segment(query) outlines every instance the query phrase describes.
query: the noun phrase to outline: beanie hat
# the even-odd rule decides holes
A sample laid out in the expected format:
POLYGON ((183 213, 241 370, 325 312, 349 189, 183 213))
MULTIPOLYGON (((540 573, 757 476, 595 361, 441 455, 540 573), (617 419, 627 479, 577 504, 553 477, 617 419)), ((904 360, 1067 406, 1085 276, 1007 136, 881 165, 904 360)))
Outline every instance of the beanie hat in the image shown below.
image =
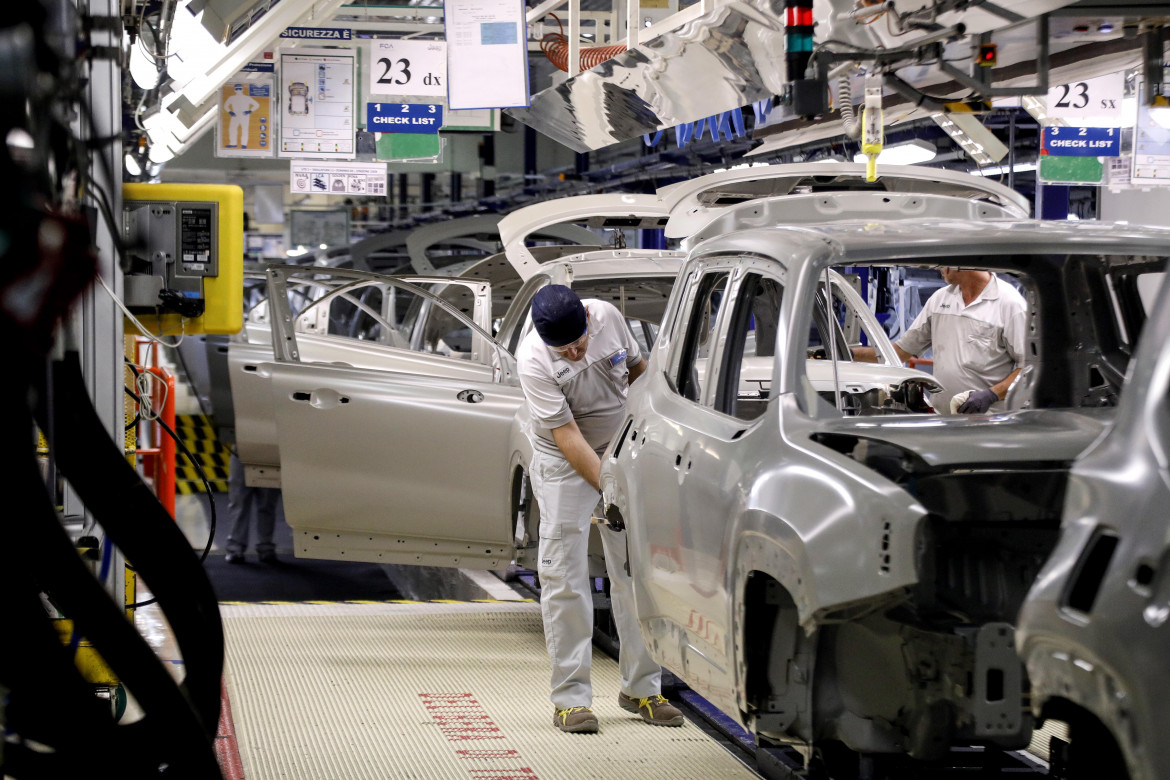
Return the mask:
POLYGON ((585 333, 587 321, 585 308, 576 293, 564 285, 548 285, 537 292, 533 298, 531 312, 533 324, 542 340, 550 347, 561 347, 576 341, 585 333))

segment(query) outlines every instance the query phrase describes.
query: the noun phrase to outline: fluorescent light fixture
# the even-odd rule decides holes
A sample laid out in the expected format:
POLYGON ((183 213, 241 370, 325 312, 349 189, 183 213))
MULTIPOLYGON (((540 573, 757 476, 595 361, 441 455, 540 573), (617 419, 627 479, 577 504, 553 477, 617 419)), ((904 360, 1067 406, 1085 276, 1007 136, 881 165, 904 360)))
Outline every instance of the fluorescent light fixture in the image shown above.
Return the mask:
MULTIPOLYGON (((970 174, 984 176, 997 176, 1005 174, 1012 170, 1011 166, 1002 165, 998 166, 983 167, 976 170, 970 171, 970 174)), ((1014 172, 1019 173, 1033 171, 1037 169, 1037 162, 1025 162, 1014 165, 1014 172)))
POLYGON ((142 174, 142 170, 141 165, 134 154, 128 151, 124 156, 124 164, 127 171, 131 176, 136 177, 142 174))
POLYGON ((1047 107, 1046 100, 1043 100, 1033 95, 1025 95, 1021 97, 1021 103, 1026 112, 1030 115, 1042 126, 1067 126, 1067 122, 1063 119, 1050 117, 1047 113, 1047 107))
MULTIPOLYGON (((131 48, 129 63, 129 70, 134 83, 144 90, 151 90, 158 86, 160 79, 159 68, 145 49, 145 42, 141 34, 131 48)), ((128 40, 128 34, 124 37, 128 40)))
MULTIPOLYGON (((926 141, 918 139, 914 139, 909 142, 883 147, 877 159, 878 164, 893 165, 910 165, 925 162, 934 159, 937 153, 936 146, 926 141)), ((856 154, 852 160, 857 163, 865 163, 869 158, 863 154, 856 154)))
POLYGON ((14 148, 31 150, 35 148, 35 142, 33 138, 27 131, 22 128, 17 127, 10 130, 6 137, 6 142, 9 147, 14 148))
POLYGON ((961 112, 933 113, 931 117, 963 151, 982 167, 1003 159, 1009 149, 995 137, 993 133, 985 128, 974 114, 961 112))

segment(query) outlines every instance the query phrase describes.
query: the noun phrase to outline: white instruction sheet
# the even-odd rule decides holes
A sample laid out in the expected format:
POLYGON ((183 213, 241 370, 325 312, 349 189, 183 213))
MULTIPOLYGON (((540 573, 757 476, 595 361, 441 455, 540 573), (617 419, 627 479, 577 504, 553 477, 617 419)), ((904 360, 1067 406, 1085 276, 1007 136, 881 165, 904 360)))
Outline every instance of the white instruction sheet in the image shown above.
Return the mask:
POLYGON ((355 53, 351 50, 309 50, 299 48, 282 50, 279 54, 281 117, 279 156, 333 159, 352 159, 355 155, 355 53))
POLYGON ((528 73, 525 9, 523 0, 447 0, 445 7, 445 21, 447 48, 448 105, 453 110, 492 108, 527 107, 530 103, 528 73))

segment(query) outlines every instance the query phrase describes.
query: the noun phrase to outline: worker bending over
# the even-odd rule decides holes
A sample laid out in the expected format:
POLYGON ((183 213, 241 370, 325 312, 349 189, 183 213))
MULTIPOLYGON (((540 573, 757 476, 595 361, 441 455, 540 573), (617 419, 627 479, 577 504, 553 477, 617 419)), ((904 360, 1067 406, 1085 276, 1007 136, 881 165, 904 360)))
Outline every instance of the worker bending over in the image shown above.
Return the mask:
MULTIPOLYGON (((590 679, 593 627, 593 604, 587 557, 592 512, 599 502, 600 458, 626 415, 628 386, 646 370, 640 350, 620 312, 611 304, 595 299, 580 300, 576 293, 561 284, 543 287, 533 298, 531 316, 534 328, 523 340, 516 355, 521 384, 533 424, 530 478, 540 512, 539 571, 545 640, 552 667, 550 698, 555 707, 554 726, 565 732, 597 732, 598 719, 591 709, 593 698, 590 679)), ((655 725, 680 726, 684 716, 661 695, 661 669, 650 656, 638 628, 630 577, 626 570, 624 534, 599 525, 610 585, 611 602, 620 642, 619 665, 621 680, 618 705, 655 725)))

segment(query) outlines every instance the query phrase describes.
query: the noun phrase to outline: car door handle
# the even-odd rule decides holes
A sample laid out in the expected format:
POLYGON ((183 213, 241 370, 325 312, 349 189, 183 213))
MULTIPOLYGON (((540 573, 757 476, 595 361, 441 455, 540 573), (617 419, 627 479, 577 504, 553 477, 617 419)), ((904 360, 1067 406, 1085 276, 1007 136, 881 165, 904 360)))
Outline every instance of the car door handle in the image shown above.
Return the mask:
POLYGON ((482 392, 472 389, 467 389, 457 393, 457 399, 472 404, 480 403, 484 400, 484 396, 482 392))
POLYGON ((294 391, 290 396, 293 401, 307 403, 318 409, 328 409, 350 403, 350 398, 342 395, 333 390, 327 388, 311 392, 301 391, 294 391))

